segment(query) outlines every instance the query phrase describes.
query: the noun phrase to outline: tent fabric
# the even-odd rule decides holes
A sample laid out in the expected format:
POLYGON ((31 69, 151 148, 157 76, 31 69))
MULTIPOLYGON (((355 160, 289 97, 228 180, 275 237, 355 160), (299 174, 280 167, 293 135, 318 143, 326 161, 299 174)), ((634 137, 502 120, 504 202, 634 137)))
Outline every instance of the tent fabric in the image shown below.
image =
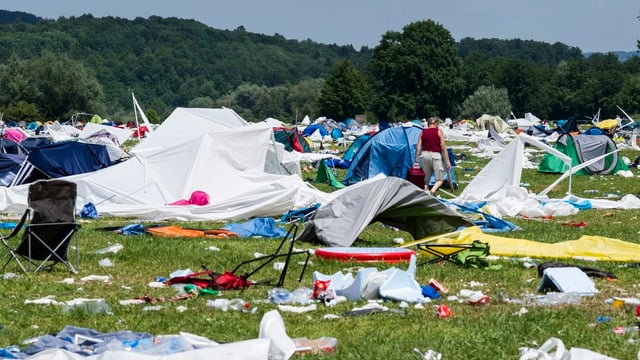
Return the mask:
POLYGON ((5 154, 25 154, 29 152, 20 144, 21 143, 15 141, 8 138, 4 138, 0 139, 0 153, 5 154))
POLYGON ((79 135, 79 138, 83 139, 87 139, 102 131, 105 131, 114 136, 117 141, 116 144, 120 145, 124 144, 127 140, 131 138, 133 134, 133 129, 115 127, 113 126, 108 126, 101 124, 92 123, 90 122, 85 125, 82 131, 79 135))
POLYGON ((460 244, 471 243, 474 239, 489 244, 492 255, 501 256, 566 259, 577 259, 603 261, 640 262, 640 244, 631 243, 616 239, 598 236, 583 235, 579 239, 553 243, 545 243, 523 239, 501 237, 484 233, 477 227, 471 227, 463 230, 457 238, 441 238, 436 241, 437 244, 460 244))
MULTIPOLYGON (((210 126, 209 130, 203 131, 202 126, 190 126, 190 115, 183 119, 181 131, 193 133, 163 139, 162 146, 144 146, 132 153, 131 159, 91 173, 69 176, 68 180, 78 183, 78 208, 89 202, 94 203, 101 216, 120 216, 152 221, 169 219, 186 220, 237 221, 254 217, 279 216, 291 209, 327 201, 334 196, 318 190, 305 183, 299 175, 290 175, 281 168, 279 160, 286 151, 273 141, 273 129, 265 124, 253 124, 234 128, 210 126), (189 197, 194 188, 210 194, 213 203, 205 206, 167 206, 169 202, 189 197), (251 147, 245 142, 237 139, 251 139, 251 147), (266 172, 265 168, 273 168, 273 172, 266 172)), ((0 188, 0 210, 21 215, 26 207, 27 194, 25 185, 8 188, 0 188)), ((140 145, 168 134, 163 130, 164 123, 145 140, 140 145)), ((203 124, 202 118, 197 118, 196 124, 203 124)))
POLYGON ((322 137, 329 135, 328 131, 319 124, 312 124, 308 126, 302 131, 302 135, 306 137, 312 135, 317 129, 322 137))
POLYGON ((20 145, 21 144, 29 153, 32 149, 45 145, 53 144, 53 140, 48 136, 31 136, 21 141, 20 145))
POLYGON ((345 187, 345 185, 338 181, 333 174, 334 173, 330 170, 326 160, 320 160, 319 163, 316 177, 315 182, 320 183, 329 183, 330 185, 340 189, 345 187))
MULTIPOLYGON (((291 209, 326 201, 334 196, 318 190, 305 183, 299 175, 291 175, 280 165, 286 151, 273 141, 273 129, 263 124, 248 124, 230 109, 176 109, 168 120, 132 150, 131 159, 92 173, 69 176, 69 180, 78 183, 78 208, 89 202, 94 203, 101 216, 115 216, 132 217, 142 220, 215 220, 236 221, 255 217, 278 216, 291 209), (165 204, 178 199, 187 198, 194 188, 207 192, 214 201, 207 206, 169 206, 165 204), (237 139, 251 139, 251 147, 245 142, 237 139)), ((0 208, 9 213, 22 213, 26 207, 27 192, 25 185, 8 188, 0 188, 0 208)))
MULTIPOLYGON (((621 170, 628 170, 628 167, 617 153, 615 144, 607 135, 577 135, 563 134, 555 143, 554 148, 572 158, 572 166, 576 166, 602 155, 609 153, 611 154, 576 172, 576 174, 584 175, 595 174, 614 174, 621 170)), ((546 154, 542 159, 538 167, 538 172, 553 173, 563 173, 569 170, 569 165, 550 154, 546 154)))
POLYGON ((146 139, 132 149, 132 152, 147 150, 153 148, 160 148, 169 147, 174 144, 196 139, 206 132, 212 130, 218 130, 242 127, 248 125, 248 122, 240 117, 235 111, 226 108, 218 109, 192 108, 176 108, 164 121, 160 127, 154 131, 148 134, 146 139))
POLYGON ((490 125, 494 125, 493 126, 497 132, 502 133, 510 130, 509 125, 498 116, 494 116, 485 114, 476 119, 476 126, 481 130, 488 130, 490 125))
POLYGON ((306 141, 302 135, 295 129, 286 128, 282 127, 275 127, 273 128, 275 140, 281 143, 285 146, 285 150, 290 151, 296 151, 304 153, 310 153, 311 149, 306 141))
POLYGON ((411 233, 415 239, 453 231, 462 226, 472 226, 460 214, 446 206, 437 199, 418 188, 410 182, 400 178, 378 176, 342 190, 337 191, 337 196, 331 201, 321 206, 308 222, 299 239, 303 241, 314 242, 321 242, 330 246, 343 247, 351 246, 356 239, 369 224, 378 221, 411 233))
POLYGON ((458 202, 468 202, 489 200, 493 198, 499 201, 511 192, 519 192, 522 170, 525 159, 524 151, 526 142, 553 154, 566 163, 572 161, 567 155, 532 137, 522 133, 515 138, 475 176, 472 180, 463 190, 456 200, 458 202))
POLYGON ((72 175, 92 172, 112 165, 109 155, 105 147, 101 145, 90 144, 70 141, 72 142, 60 142, 35 148, 31 150, 27 158, 28 162, 52 178, 57 178, 72 175))
POLYGON ((24 155, 1 153, 0 156, 0 186, 8 186, 12 183, 20 169, 24 160, 28 156, 24 155))
POLYGON ((17 143, 19 143, 23 140, 28 137, 28 135, 25 131, 20 128, 14 127, 16 128, 6 128, 2 129, 2 136, 0 136, 4 139, 9 139, 17 143))
POLYGON ((181 199, 171 203, 168 205, 180 205, 178 206, 194 205, 201 206, 208 205, 210 201, 209 195, 205 192, 196 190, 196 191, 192 192, 191 196, 187 199, 181 199))
POLYGON ((415 125, 409 126, 391 127, 381 131, 372 136, 356 153, 345 176, 343 183, 347 185, 352 185, 362 180, 370 178, 380 174, 402 178, 406 178, 406 174, 408 169, 413 166, 417 141, 421 134, 422 128, 415 125))
POLYGON ((357 137, 351 144, 344 154, 342 159, 346 161, 352 161, 356 154, 368 140, 372 137, 374 133, 366 133, 357 137))
POLYGON ((221 229, 204 230, 194 229, 187 229, 174 225, 172 226, 167 226, 149 227, 145 229, 145 232, 158 236, 165 237, 181 237, 204 238, 215 238, 238 237, 239 234, 229 230, 221 229))

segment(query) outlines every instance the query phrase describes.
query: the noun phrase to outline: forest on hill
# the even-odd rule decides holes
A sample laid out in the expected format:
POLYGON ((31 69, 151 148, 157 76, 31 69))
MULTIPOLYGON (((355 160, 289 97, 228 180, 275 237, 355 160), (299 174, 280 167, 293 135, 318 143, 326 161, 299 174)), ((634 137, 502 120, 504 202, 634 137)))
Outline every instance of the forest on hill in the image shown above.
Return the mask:
POLYGON ((76 112, 100 113, 105 118, 125 120, 133 114, 131 96, 133 92, 152 120, 161 121, 176 107, 231 107, 249 121, 259 121, 271 116, 293 124, 307 114, 311 117, 328 116, 340 121, 358 114, 366 114, 368 119, 398 120, 431 116, 472 116, 469 103, 485 95, 506 97, 504 106, 494 110, 496 114, 532 112, 542 118, 564 118, 576 113, 591 115, 601 108, 605 115, 614 115, 619 105, 631 113, 640 113, 640 61, 636 56, 621 62, 614 53, 583 55, 580 49, 559 43, 551 44, 534 41, 466 38, 456 43, 447 30, 430 20, 409 24, 402 31, 385 33, 380 44, 373 49, 286 39, 280 35, 270 36, 248 32, 241 26, 234 30, 219 30, 193 20, 157 17, 126 19, 114 17, 97 18, 89 15, 51 20, 24 13, 0 11, 0 85, 0 110, 7 119, 67 119, 76 112), (426 34, 429 42, 416 44, 412 37, 426 34))

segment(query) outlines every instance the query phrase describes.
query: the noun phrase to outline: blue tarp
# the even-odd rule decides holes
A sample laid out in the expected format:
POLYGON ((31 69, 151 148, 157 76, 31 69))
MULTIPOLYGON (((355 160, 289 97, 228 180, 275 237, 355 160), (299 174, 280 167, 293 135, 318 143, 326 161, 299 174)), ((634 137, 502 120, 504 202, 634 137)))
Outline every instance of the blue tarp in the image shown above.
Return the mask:
POLYGON ((30 152, 28 158, 28 162, 52 178, 56 178, 73 175, 91 172, 111 166, 112 162, 109 157, 106 147, 103 145, 83 143, 71 141, 59 142, 34 148, 30 152))
POLYGON ((286 236, 287 232, 283 227, 276 227, 274 218, 255 218, 246 222, 238 224, 227 224, 222 229, 237 233, 241 238, 245 238, 253 236, 259 236, 275 238, 276 237, 282 237, 286 236))

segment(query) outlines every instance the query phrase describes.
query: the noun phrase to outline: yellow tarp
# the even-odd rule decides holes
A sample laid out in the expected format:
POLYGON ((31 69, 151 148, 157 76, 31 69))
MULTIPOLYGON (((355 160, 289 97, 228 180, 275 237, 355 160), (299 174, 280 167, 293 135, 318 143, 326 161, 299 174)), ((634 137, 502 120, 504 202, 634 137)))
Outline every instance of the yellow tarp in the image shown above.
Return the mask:
POLYGON ((597 123, 596 126, 601 129, 611 129, 617 126, 618 125, 618 121, 615 119, 606 119, 608 120, 604 120, 597 123))
POLYGON ((441 244, 470 244, 475 239, 489 244, 491 255, 499 256, 549 258, 566 259, 583 259, 607 261, 617 261, 640 262, 640 245, 616 239, 597 236, 582 235, 579 239, 555 243, 543 243, 530 240, 502 237, 483 233, 479 227, 472 227, 462 231, 456 238, 440 238, 434 243, 441 244))

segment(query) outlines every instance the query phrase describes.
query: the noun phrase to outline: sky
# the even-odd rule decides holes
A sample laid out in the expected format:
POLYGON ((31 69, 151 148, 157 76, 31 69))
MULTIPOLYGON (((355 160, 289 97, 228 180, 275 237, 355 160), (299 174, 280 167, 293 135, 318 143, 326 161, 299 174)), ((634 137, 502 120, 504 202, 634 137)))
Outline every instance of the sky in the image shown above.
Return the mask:
POLYGON ((445 27, 456 41, 466 37, 477 39, 488 38, 532 40, 578 47, 584 52, 637 51, 637 41, 640 37, 640 3, 636 0, 395 0, 235 0, 231 1, 205 0, 1 0, 0 9, 27 12, 43 18, 52 19, 90 14, 96 17, 112 16, 133 19, 137 17, 147 18, 152 15, 196 20, 216 29, 231 30, 243 25, 246 31, 268 35, 280 34, 288 39, 309 40, 325 44, 352 45, 357 51, 363 46, 373 48, 380 42, 382 35, 389 31, 401 32, 403 27, 412 22, 430 19, 445 27))

